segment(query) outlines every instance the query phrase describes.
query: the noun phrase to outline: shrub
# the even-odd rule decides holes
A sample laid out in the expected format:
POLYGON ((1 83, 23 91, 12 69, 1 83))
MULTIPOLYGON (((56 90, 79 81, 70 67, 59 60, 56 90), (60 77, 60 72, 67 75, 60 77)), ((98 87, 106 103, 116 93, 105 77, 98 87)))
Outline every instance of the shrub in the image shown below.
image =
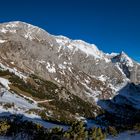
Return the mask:
POLYGON ((3 108, 7 109, 10 108, 14 107, 14 103, 10 104, 12 103, 7 103, 3 105, 3 108))
POLYGON ((0 135, 5 135, 10 127, 10 125, 5 121, 1 121, 0 124, 0 135))
POLYGON ((116 136, 118 133, 115 127, 111 126, 109 126, 108 129, 108 133, 113 136, 116 136))
POLYGON ((134 125, 134 130, 138 131, 139 133, 140 131, 140 123, 138 123, 134 125))

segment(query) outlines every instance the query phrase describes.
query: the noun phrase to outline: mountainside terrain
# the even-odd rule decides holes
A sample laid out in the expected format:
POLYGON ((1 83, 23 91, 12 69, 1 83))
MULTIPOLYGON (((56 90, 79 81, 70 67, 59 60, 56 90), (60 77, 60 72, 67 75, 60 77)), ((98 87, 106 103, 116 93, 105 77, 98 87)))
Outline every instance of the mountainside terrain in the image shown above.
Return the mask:
POLYGON ((95 117, 100 114, 101 114, 103 109, 108 111, 107 105, 109 104, 111 109, 115 108, 118 109, 117 115, 122 115, 118 107, 122 107, 123 116, 128 115, 125 111, 126 107, 123 111, 124 102, 130 106, 135 107, 136 110, 139 110, 139 104, 140 102, 138 98, 140 93, 139 87, 140 79, 140 64, 136 62, 123 52, 119 53, 106 54, 99 50, 95 45, 87 43, 81 40, 72 40, 63 36, 55 36, 38 27, 23 22, 15 21, 17 22, 12 22, 0 24, 0 97, 0 101, 3 108, 6 103, 15 104, 10 107, 13 113, 16 109, 16 114, 20 112, 25 114, 31 112, 36 115, 44 114, 51 120, 63 121, 77 119, 84 117, 87 118, 95 117), (101 100, 105 101, 99 104, 101 100))

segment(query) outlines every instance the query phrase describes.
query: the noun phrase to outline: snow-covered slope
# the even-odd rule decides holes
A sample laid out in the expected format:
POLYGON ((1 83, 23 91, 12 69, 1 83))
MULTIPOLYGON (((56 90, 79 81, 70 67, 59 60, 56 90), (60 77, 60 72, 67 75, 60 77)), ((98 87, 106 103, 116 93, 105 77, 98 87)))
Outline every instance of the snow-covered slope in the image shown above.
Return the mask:
POLYGON ((107 137, 106 140, 139 140, 140 136, 140 134, 136 132, 130 131, 125 131, 127 132, 123 132, 118 135, 114 137, 110 136, 107 137))
POLYGON ((4 78, 1 78, 0 76, 0 84, 2 84, 5 88, 10 89, 9 84, 10 84, 9 80, 8 80, 4 78))
POLYGON ((127 66, 128 67, 133 67, 133 63, 134 63, 132 59, 124 52, 123 51, 119 54, 114 56, 115 57, 111 60, 118 62, 119 62, 127 66))
POLYGON ((63 36, 53 36, 55 37, 58 44, 62 47, 66 47, 72 51, 75 52, 80 50, 81 51, 84 53, 86 53, 87 57, 90 55, 94 57, 95 58, 102 58, 103 54, 94 44, 90 44, 85 42, 81 40, 72 40, 63 36))
POLYGON ((109 100, 103 100, 98 102, 99 105, 106 111, 118 117, 127 119, 132 121, 134 119, 140 115, 140 85, 136 85, 132 83, 130 83, 128 84, 119 91, 118 93, 113 99, 109 100))

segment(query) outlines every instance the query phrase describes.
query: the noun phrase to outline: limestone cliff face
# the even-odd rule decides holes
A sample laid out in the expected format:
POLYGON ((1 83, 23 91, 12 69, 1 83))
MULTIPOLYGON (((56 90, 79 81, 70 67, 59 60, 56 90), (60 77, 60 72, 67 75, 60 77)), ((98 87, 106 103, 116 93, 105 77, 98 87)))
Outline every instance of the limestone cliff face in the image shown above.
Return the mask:
POLYGON ((45 79, 52 81, 59 85, 66 87, 72 93, 79 97, 92 103, 96 103, 97 100, 102 99, 107 99, 114 96, 116 93, 116 91, 128 82, 140 83, 140 65, 128 57, 125 53, 115 54, 106 54, 99 50, 95 45, 86 43, 86 42, 79 40, 72 40, 68 38, 61 36, 55 36, 51 35, 44 30, 32 25, 22 22, 10 22, 8 23, 0 24, 0 62, 6 65, 10 66, 15 67, 19 69, 28 75, 29 74, 33 73, 40 76, 45 79))

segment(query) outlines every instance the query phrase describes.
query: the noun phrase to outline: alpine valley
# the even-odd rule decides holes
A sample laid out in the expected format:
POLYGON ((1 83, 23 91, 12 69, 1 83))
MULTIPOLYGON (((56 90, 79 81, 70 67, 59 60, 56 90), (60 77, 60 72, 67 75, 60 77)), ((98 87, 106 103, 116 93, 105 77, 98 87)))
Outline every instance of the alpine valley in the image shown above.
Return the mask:
POLYGON ((63 36, 58 36, 52 35, 41 28, 19 21, 0 24, 0 135, 10 138, 9 136, 15 139, 38 139, 42 140, 47 139, 74 139, 78 140, 85 139, 101 140, 108 136, 127 131, 140 131, 140 84, 140 64, 132 59, 124 52, 107 54, 98 49, 94 44, 90 44, 81 40, 73 40, 63 36), (63 130, 52 128, 55 126, 62 127, 63 130))

